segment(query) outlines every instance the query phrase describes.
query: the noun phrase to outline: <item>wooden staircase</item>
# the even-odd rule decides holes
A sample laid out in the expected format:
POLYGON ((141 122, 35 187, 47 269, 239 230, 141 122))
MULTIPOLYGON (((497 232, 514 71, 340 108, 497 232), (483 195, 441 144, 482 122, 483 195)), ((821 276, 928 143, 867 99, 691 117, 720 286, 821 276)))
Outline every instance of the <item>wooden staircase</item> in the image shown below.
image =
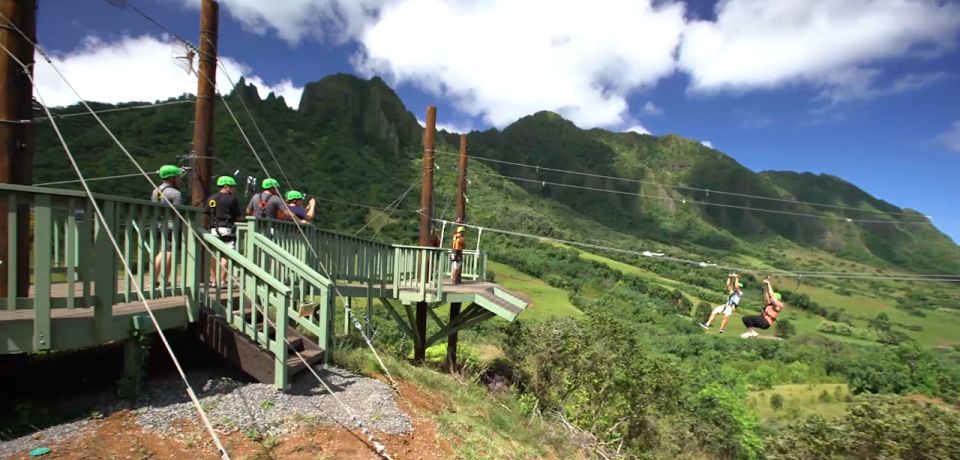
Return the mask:
MULTIPOLYGON (((274 353, 250 339, 246 334, 233 327, 223 318, 219 316, 211 309, 204 307, 199 310, 198 320, 193 326, 198 338, 212 350, 227 361, 262 383, 272 384, 276 382, 276 362, 274 353)), ((286 327, 285 337, 292 347, 297 350, 307 363, 312 364, 324 359, 325 351, 319 345, 291 327, 286 327)), ((292 377, 306 369, 304 362, 287 346, 286 362, 288 377, 292 377)), ((276 339, 276 332, 271 325, 267 330, 271 340, 276 339)), ((244 313, 248 320, 253 312, 248 306, 244 313)))

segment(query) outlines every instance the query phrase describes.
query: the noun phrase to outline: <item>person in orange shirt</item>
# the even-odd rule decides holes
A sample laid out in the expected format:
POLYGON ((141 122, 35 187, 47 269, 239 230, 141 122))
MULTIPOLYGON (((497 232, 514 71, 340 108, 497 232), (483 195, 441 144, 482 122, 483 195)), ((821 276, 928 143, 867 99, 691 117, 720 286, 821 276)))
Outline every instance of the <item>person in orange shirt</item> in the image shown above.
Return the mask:
POLYGON ((765 305, 761 314, 756 316, 747 316, 742 319, 744 325, 748 328, 747 332, 741 334, 741 338, 750 338, 760 335, 753 329, 757 328, 766 330, 773 325, 784 306, 781 294, 774 291, 768 278, 763 281, 765 305))
POLYGON ((452 259, 451 269, 452 279, 454 284, 460 284, 461 280, 463 253, 465 246, 464 227, 457 227, 456 232, 453 239, 452 246, 451 261, 452 259))

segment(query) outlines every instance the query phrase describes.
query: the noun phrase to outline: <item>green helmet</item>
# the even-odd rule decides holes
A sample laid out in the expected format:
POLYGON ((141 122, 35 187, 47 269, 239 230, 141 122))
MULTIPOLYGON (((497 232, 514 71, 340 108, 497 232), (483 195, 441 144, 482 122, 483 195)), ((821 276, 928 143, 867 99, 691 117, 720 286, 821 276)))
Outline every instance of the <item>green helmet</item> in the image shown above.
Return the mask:
POLYGON ((179 167, 174 165, 163 165, 158 171, 160 179, 165 179, 182 175, 183 170, 179 167))
POLYGON ((782 300, 782 295, 779 293, 775 293, 774 296, 774 298, 778 301, 782 300))
POLYGON ((279 188, 280 184, 276 179, 270 178, 268 178, 263 180, 262 185, 262 189, 266 190, 274 188, 279 188))
POLYGON ((229 186, 236 186, 237 184, 236 180, 230 176, 220 176, 216 183, 218 187, 229 186))
POLYGON ((295 200, 299 200, 304 198, 304 195, 300 192, 295 190, 291 190, 286 193, 286 200, 289 201, 295 200))

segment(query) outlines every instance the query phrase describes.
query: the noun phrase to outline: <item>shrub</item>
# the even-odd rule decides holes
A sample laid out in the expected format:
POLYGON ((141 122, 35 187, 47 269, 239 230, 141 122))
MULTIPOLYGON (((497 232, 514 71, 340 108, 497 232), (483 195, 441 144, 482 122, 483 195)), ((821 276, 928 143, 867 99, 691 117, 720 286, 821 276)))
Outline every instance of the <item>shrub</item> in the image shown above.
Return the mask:
POLYGON ((828 390, 823 390, 819 396, 818 397, 818 401, 825 403, 829 403, 832 402, 833 398, 831 396, 827 391, 828 390))
POLYGON ((776 411, 782 409, 784 405, 784 398, 778 393, 774 393, 770 399, 770 404, 772 408, 776 411))

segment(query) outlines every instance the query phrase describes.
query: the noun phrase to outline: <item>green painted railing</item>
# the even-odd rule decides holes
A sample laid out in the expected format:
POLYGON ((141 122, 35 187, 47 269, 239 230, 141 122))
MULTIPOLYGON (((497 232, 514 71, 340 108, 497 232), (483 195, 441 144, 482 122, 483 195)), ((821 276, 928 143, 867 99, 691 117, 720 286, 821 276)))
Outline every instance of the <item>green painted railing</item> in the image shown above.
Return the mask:
POLYGON ((383 243, 319 229, 312 225, 297 224, 287 221, 248 218, 241 235, 253 228, 254 232, 266 236, 284 250, 293 255, 317 272, 340 284, 364 284, 384 290, 393 279, 394 253, 392 246, 383 243))
POLYGON ((223 286, 220 281, 223 268, 220 263, 216 263, 214 283, 201 284, 199 298, 203 306, 211 309, 239 331, 274 354, 275 368, 275 385, 279 388, 284 388, 288 380, 287 357, 287 345, 284 339, 286 330, 289 323, 288 317, 294 306, 291 287, 286 286, 249 258, 228 246, 212 235, 206 234, 204 239, 214 252, 214 260, 227 259, 227 271, 231 274, 223 286))
POLYGON ((332 309, 333 299, 331 288, 332 282, 312 269, 262 234, 255 233, 245 240, 244 257, 269 272, 271 276, 290 288, 292 297, 297 305, 287 305, 287 312, 290 319, 306 331, 316 336, 320 345, 327 350, 331 350, 333 346, 334 313, 332 309), (303 309, 294 307, 313 303, 320 308, 303 309))
POLYGON ((422 299, 426 299, 428 294, 434 295, 438 298, 442 296, 444 275, 442 271, 444 257, 447 257, 448 251, 441 249, 415 246, 393 245, 395 253, 394 260, 394 284, 398 290, 410 290, 417 291, 422 299))
MULTIPOLYGON (((463 253, 463 260, 461 264, 461 280, 485 281, 487 268, 487 256, 485 252, 473 250, 465 250, 463 253)), ((452 260, 448 252, 448 256, 444 258, 442 272, 446 278, 452 277, 452 260)))
MULTIPOLYGON (((116 303, 137 301, 133 280, 140 283, 145 296, 149 299, 185 294, 194 271, 193 260, 187 257, 187 233, 168 207, 141 200, 96 194, 97 203, 104 215, 107 227, 114 232, 124 256, 134 271, 134 279, 124 275, 122 264, 95 214, 86 196, 82 192, 6 184, 0 184, 0 201, 6 205, 9 224, 6 235, 10 260, 2 261, 7 267, 8 293, 0 299, 0 310, 33 309, 34 350, 50 349, 51 309, 93 308, 98 337, 112 336, 112 311, 116 303), (18 248, 16 220, 25 213, 29 216, 29 248, 18 248), (29 269, 26 273, 15 269, 17 250, 29 251, 29 269), (163 263, 168 252, 171 265, 161 263, 158 271, 154 265, 155 256, 160 255, 163 263), (24 282, 29 284, 27 293, 17 291, 24 282), (170 280, 158 286, 160 280, 170 280)), ((180 206, 179 211, 192 222, 198 223, 199 209, 180 206)))
MULTIPOLYGON (((148 300, 181 297, 188 308, 186 318, 194 322, 199 306, 215 307, 230 323, 271 351, 279 347, 276 337, 271 338, 260 312, 242 312, 241 307, 249 300, 272 309, 272 322, 300 325, 329 345, 332 328, 332 286, 359 288, 409 300, 436 300, 442 296, 443 282, 449 279, 449 250, 386 244, 285 221, 248 219, 238 225, 238 250, 231 249, 202 229, 200 208, 178 207, 193 229, 221 256, 229 260, 229 271, 243 281, 220 286, 204 283, 211 260, 189 230, 167 206, 142 200, 105 195, 94 196, 106 219, 106 227, 116 235, 123 257, 134 269, 133 278, 125 275, 120 261, 85 195, 78 191, 0 184, 0 204, 5 204, 9 224, 6 236, 11 260, 0 261, 13 269, 18 249, 29 251, 29 271, 7 270, 8 293, 0 298, 0 311, 13 314, 20 310, 30 310, 32 330, 14 345, 2 348, 10 353, 51 349, 51 313, 57 309, 91 309, 94 325, 91 337, 83 342, 92 345, 123 337, 130 325, 114 319, 119 304, 138 302, 134 284, 140 284, 148 300), (18 232, 24 229, 12 224, 25 215, 30 220, 27 248, 18 248, 18 232), (298 308, 306 301, 320 301, 320 315, 305 314, 298 308), (18 292, 15 287, 28 282, 28 292, 18 292), (162 263, 155 266, 158 255, 162 263)), ((483 280, 486 269, 486 254, 465 250, 463 278, 469 280, 483 280)))

